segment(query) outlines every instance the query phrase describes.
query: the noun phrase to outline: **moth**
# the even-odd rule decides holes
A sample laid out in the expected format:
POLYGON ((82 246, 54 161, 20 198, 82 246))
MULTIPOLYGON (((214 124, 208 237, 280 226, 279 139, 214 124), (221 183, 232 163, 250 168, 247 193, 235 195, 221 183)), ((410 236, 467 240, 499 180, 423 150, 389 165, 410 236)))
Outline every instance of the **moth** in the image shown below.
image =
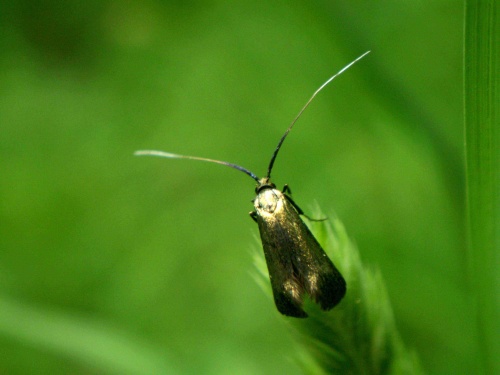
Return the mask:
POLYGON ((286 184, 281 192, 271 180, 271 172, 278 153, 285 139, 303 112, 321 90, 333 80, 370 52, 368 51, 350 63, 330 78, 318 88, 293 120, 279 141, 270 160, 266 176, 261 179, 247 169, 232 163, 200 157, 182 155, 153 150, 146 150, 136 151, 134 155, 147 155, 178 159, 188 159, 221 164, 238 170, 248 175, 258 183, 255 189, 257 196, 253 199, 254 211, 250 212, 250 216, 258 225, 272 288, 275 303, 279 312, 287 316, 305 319, 308 315, 303 308, 303 301, 306 295, 319 305, 322 310, 330 310, 340 302, 346 293, 346 282, 339 271, 328 257, 316 239, 301 218, 305 214, 291 197, 291 190, 286 184))

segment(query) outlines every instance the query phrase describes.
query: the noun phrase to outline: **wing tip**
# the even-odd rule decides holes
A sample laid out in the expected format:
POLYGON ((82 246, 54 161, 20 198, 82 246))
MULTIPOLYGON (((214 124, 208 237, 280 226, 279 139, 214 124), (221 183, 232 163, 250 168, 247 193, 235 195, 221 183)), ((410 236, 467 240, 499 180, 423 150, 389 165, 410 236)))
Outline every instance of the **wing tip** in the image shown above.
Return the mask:
POLYGON ((316 292, 312 296, 313 300, 320 305, 321 309, 326 310, 326 311, 330 310, 339 304, 346 294, 347 288, 345 280, 340 274, 337 274, 325 279, 316 292))

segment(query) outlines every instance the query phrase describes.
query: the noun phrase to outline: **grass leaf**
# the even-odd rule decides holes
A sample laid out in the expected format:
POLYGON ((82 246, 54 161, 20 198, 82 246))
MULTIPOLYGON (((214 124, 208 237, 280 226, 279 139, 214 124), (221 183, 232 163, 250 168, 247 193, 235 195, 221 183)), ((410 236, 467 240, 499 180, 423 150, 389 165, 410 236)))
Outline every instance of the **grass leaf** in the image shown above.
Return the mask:
POLYGON ((500 2, 493 0, 486 1, 470 0, 466 2, 465 27, 465 62, 464 80, 465 86, 465 115, 467 195, 469 246, 469 275, 476 308, 476 318, 478 330, 480 358, 484 373, 495 374, 500 373, 500 343, 498 336, 500 329, 500 280, 499 276, 500 262, 499 254, 500 244, 500 112, 500 24, 500 2))
MULTIPOLYGON (((329 312, 324 312, 312 302, 306 301, 305 308, 310 317, 306 319, 283 318, 288 320, 301 346, 298 360, 305 373, 316 374, 320 373, 339 374, 418 374, 422 372, 415 353, 405 347, 397 330, 387 292, 380 271, 365 267, 362 263, 357 249, 347 235, 342 223, 335 217, 327 221, 313 223, 311 230, 343 275, 347 283, 347 294, 339 305, 329 312)), ((260 274, 260 280, 267 279, 266 288, 271 296, 268 275, 262 251, 257 251, 255 257, 255 264, 260 274)), ((315 217, 324 217, 318 210, 315 217)))

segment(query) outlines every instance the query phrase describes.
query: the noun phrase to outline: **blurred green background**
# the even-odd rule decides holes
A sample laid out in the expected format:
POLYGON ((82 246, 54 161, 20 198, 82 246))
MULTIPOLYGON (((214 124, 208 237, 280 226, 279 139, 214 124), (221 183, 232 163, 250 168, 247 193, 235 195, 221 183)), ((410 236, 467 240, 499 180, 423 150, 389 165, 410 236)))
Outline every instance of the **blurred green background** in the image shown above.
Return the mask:
POLYGON ((127 374, 175 373, 192 374, 299 374, 294 343, 271 299, 254 283, 251 251, 256 246, 257 226, 248 218, 255 183, 243 174, 223 167, 188 161, 133 157, 135 149, 157 149, 230 161, 243 166, 262 177, 281 134, 317 87, 335 72, 368 49, 373 52, 326 88, 306 111, 286 141, 275 164, 273 179, 279 187, 288 182, 298 203, 308 212, 316 201, 325 212, 336 212, 357 244, 365 262, 382 269, 405 344, 418 352, 424 369, 431 374, 469 374, 475 370, 477 345, 465 278, 464 190, 462 91, 463 7, 460 1, 403 2, 399 1, 367 2, 296 1, 259 3, 248 1, 60 1, 29 0, 1 2, 0 19, 0 374, 127 374))

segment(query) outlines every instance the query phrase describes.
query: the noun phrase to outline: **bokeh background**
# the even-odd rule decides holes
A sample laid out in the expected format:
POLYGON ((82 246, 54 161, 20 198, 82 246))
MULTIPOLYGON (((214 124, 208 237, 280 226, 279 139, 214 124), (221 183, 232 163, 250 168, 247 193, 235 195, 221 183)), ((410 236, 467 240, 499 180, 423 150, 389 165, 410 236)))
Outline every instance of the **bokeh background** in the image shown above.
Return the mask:
POLYGON ((373 52, 326 88, 306 111, 286 141, 275 164, 273 179, 279 187, 288 182, 298 203, 307 211, 317 202, 324 212, 336 212, 357 244, 366 264, 382 269, 404 342, 419 353, 423 368, 430 374, 470 374, 476 369, 477 345, 465 275, 464 191, 462 91, 463 5, 460 1, 403 2, 399 1, 297 1, 257 3, 250 1, 68 1, 29 0, 1 2, 0 19, 0 374, 149 374, 153 373, 212 374, 297 374, 296 349, 287 326, 270 299, 252 279, 252 249, 256 247, 257 226, 248 218, 255 183, 243 174, 223 167, 190 161, 133 157, 134 150, 148 148, 225 160, 239 164, 262 176, 281 134, 315 89, 331 75, 368 49, 373 52))

